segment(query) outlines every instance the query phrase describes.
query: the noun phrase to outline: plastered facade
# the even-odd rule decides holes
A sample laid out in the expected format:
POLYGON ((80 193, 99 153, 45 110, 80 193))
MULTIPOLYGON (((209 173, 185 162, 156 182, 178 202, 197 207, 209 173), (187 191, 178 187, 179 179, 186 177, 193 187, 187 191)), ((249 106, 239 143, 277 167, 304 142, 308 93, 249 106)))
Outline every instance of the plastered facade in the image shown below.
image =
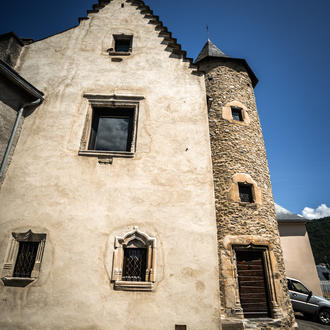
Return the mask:
MULTIPOLYGON (((29 233, 45 237, 42 258, 38 255, 40 265, 31 284, 20 287, 0 285, 0 329, 103 329, 132 329, 136 330, 175 329, 175 325, 186 325, 189 330, 244 328, 291 329, 295 326, 284 277, 284 267, 273 202, 267 160, 251 82, 245 67, 233 62, 213 59, 194 66, 162 24, 140 0, 99 1, 77 27, 25 46, 16 65, 17 71, 45 94, 44 101, 31 115, 26 117, 22 131, 0 192, 0 260, 7 260, 13 235, 29 233), (245 320, 240 305, 235 261, 235 245, 262 247, 265 260, 272 316, 268 320, 245 320), (134 144, 127 153, 91 152, 88 146, 91 130, 93 105, 115 106, 121 102, 134 107, 134 144), (135 238, 148 247, 146 279, 139 284, 123 281, 123 248, 135 238), (132 49, 124 55, 114 51, 114 35, 132 36, 132 49), (237 185, 240 181, 253 186, 253 203, 241 202, 237 185), (236 122, 232 116, 230 106, 241 107, 243 122, 236 122)), ((8 269, 2 269, 2 276, 12 274, 8 269)))
POLYGON ((29 231, 47 234, 39 279, 24 288, 1 286, 1 329, 174 329, 174 324, 186 324, 189 329, 220 329, 217 249, 212 174, 204 80, 202 75, 194 73, 188 62, 171 53, 156 29, 136 6, 128 2, 114 0, 96 14, 89 14, 89 20, 83 20, 78 27, 26 46, 18 62, 17 71, 46 94, 45 100, 24 123, 22 132, 0 193, 0 259, 4 260, 6 250, 11 233, 29 231), (133 159, 114 158, 112 165, 99 164, 98 158, 78 155, 89 104, 83 94, 110 95, 119 94, 128 96, 141 95, 145 98, 140 101, 135 155, 133 159), (109 271, 113 262, 114 238, 130 232, 135 226, 148 235, 157 239, 157 269, 154 289, 150 292, 130 292, 114 290, 109 271), (133 34, 133 49, 131 55, 123 58, 121 62, 114 62, 107 52, 112 43, 112 35, 117 33, 133 34))
POLYGON ((286 271, 287 276, 302 281, 311 291, 312 289, 314 295, 322 296, 322 291, 320 286, 320 282, 315 265, 314 259, 309 240, 308 233, 306 229, 305 223, 279 223, 279 230, 286 271))

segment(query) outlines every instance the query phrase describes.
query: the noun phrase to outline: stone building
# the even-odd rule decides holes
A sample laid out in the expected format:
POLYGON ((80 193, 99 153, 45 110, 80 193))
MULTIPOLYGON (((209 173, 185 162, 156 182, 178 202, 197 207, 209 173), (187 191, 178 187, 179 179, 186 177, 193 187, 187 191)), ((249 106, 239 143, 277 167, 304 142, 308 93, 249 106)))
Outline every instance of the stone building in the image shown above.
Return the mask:
POLYGON ((19 109, 8 106, 1 94, 0 110, 3 126, 11 127, 15 121, 19 130, 6 130, 6 136, 1 141, 1 150, 7 150, 11 135, 18 143, 12 143, 7 159, 1 154, 3 171, 0 189, 0 260, 2 269, 0 329, 190 329, 290 329, 296 327, 288 294, 266 155, 253 90, 258 80, 245 60, 226 56, 209 40, 194 63, 151 9, 141 0, 100 0, 74 28, 36 42, 25 41, 9 34, 1 38, 2 59, 12 66, 11 73, 24 80, 29 88, 27 101, 17 99, 19 109), (21 117, 9 116, 9 111, 19 111, 21 117), (10 47, 14 47, 17 61, 11 55, 10 47))

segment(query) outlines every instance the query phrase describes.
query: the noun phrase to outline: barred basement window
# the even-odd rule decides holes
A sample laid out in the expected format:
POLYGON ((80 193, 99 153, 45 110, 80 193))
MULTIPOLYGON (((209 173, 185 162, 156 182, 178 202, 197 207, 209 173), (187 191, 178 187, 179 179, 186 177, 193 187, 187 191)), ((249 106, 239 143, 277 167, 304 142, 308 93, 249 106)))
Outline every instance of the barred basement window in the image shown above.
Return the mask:
POLYGON ((243 202, 254 203, 253 194, 253 188, 251 184, 243 183, 238 183, 239 193, 240 198, 241 202, 243 202))
POLYGON ((145 291, 152 291, 155 280, 156 256, 156 239, 150 237, 146 234, 140 231, 135 227, 132 231, 126 234, 122 237, 115 237, 115 246, 112 275, 112 280, 114 283, 114 287, 116 290, 145 291))
POLYGON ((243 119, 242 108, 238 107, 231 107, 232 117, 233 119, 237 121, 241 121, 242 123, 243 119))
POLYGON ((46 234, 40 234, 34 233, 30 230, 25 233, 12 233, 8 247, 2 273, 2 280, 5 285, 10 286, 15 286, 24 287, 38 278, 40 271, 41 264, 46 238, 46 234))

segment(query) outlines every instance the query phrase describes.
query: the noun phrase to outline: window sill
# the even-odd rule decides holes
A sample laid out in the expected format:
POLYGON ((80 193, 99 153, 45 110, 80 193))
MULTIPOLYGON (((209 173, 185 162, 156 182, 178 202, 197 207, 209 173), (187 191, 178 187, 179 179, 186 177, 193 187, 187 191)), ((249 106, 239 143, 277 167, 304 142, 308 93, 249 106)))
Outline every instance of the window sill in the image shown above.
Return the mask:
POLYGON ((102 156, 115 157, 130 158, 134 158, 135 153, 133 152, 115 151, 108 151, 90 150, 79 150, 78 155, 83 156, 98 157, 102 156))
POLYGON ((247 121, 243 120, 244 121, 240 121, 233 119, 229 119, 229 120, 227 119, 230 123, 235 124, 236 124, 244 126, 248 126, 249 124, 247 121))
POLYGON ((241 202, 240 200, 239 205, 242 206, 255 209, 257 208, 257 204, 253 202, 254 203, 246 202, 241 202))
POLYGON ((152 282, 143 282, 125 281, 115 281, 114 284, 114 288, 115 290, 130 291, 152 291, 154 286, 154 283, 152 282))
POLYGON ((116 52, 110 51, 112 52, 108 52, 109 56, 130 56, 131 54, 131 52, 116 52))
POLYGON ((3 282, 5 286, 20 287, 25 287, 37 279, 35 278, 31 278, 13 277, 4 277, 0 279, 3 281, 3 282))

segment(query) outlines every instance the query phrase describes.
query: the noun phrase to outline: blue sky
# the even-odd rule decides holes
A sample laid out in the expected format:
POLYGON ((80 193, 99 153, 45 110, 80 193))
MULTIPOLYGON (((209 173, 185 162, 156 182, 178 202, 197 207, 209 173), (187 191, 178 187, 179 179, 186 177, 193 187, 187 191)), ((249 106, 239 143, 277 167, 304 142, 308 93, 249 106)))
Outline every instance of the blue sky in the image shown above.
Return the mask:
MULTIPOLYGON (((305 214, 312 217, 322 203, 330 207, 330 67, 330 0, 204 0, 203 2, 195 0, 145 0, 146 4, 150 6, 179 41, 190 57, 196 58, 207 39, 206 23, 209 27, 210 39, 229 56, 245 58, 259 79, 255 93, 267 151, 275 201, 289 210, 301 214, 305 206, 310 208, 305 214)), ((13 31, 21 37, 40 39, 74 26, 79 16, 86 16, 86 10, 91 8, 96 1, 90 0, 51 1, 31 0, 22 2, 2 2, 1 9, 0 33, 13 31)), ((322 216, 330 215, 330 208, 322 206, 317 214, 322 216)))

